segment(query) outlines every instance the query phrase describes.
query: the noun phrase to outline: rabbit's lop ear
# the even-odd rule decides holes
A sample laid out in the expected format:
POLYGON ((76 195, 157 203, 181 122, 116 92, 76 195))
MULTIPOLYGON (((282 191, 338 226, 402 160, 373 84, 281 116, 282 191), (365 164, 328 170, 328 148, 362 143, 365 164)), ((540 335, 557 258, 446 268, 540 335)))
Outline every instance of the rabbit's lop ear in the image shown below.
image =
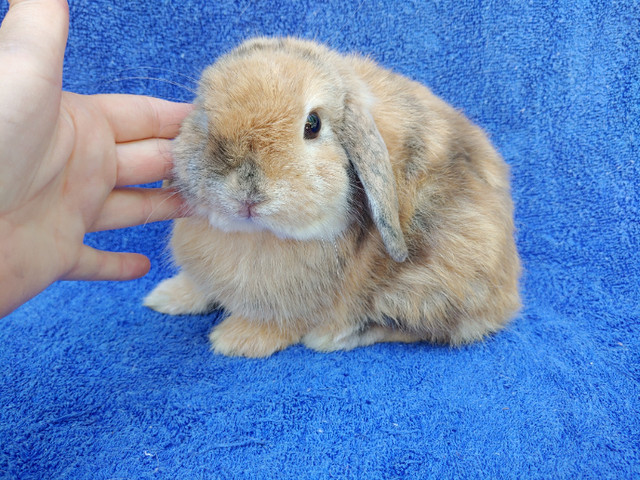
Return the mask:
POLYGON ((354 167, 357 174, 364 188, 373 220, 381 235, 384 244, 388 253, 395 261, 401 262, 407 259, 408 251, 400 225, 398 200, 393 173, 387 148, 368 109, 348 99, 346 103, 343 124, 339 135, 341 143, 354 167))

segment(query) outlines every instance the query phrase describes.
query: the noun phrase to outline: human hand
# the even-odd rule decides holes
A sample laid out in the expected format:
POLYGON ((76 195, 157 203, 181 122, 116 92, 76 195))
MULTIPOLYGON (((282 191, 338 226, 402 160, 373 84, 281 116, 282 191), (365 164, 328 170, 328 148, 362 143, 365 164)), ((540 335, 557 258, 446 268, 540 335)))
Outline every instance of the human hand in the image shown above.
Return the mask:
POLYGON ((68 7, 65 0, 11 0, 9 10, 0 28, 0 318, 58 279, 125 280, 140 277, 149 271, 149 260, 141 254, 98 251, 84 244, 83 239, 86 232, 118 228, 177 217, 184 213, 182 200, 172 191, 164 189, 122 188, 128 185, 147 183, 165 178, 171 166, 170 139, 178 133, 180 122, 192 107, 147 97, 128 95, 106 95, 84 96, 62 91, 62 67, 68 27, 68 7))

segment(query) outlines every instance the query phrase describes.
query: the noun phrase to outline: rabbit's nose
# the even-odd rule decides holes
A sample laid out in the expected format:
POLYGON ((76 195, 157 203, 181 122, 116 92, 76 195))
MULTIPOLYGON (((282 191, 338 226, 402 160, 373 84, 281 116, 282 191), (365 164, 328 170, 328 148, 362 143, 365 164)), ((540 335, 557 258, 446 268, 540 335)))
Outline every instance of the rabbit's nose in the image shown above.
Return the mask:
POLYGON ((257 199, 247 199, 240 202, 237 211, 238 215, 243 218, 249 219, 254 217, 258 215, 257 206, 263 202, 257 199))

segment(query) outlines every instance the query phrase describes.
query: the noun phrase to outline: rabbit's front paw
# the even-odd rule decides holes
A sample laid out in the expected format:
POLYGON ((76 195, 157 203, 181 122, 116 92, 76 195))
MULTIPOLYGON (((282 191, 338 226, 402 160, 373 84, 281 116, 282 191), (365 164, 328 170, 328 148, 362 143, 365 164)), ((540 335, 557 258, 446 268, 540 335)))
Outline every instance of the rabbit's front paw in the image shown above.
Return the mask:
POLYGON ((214 304, 213 300, 209 298, 199 289, 195 285, 182 271, 177 275, 158 284, 155 289, 144 298, 143 305, 159 312, 172 315, 193 314, 204 313, 213 309, 214 304))

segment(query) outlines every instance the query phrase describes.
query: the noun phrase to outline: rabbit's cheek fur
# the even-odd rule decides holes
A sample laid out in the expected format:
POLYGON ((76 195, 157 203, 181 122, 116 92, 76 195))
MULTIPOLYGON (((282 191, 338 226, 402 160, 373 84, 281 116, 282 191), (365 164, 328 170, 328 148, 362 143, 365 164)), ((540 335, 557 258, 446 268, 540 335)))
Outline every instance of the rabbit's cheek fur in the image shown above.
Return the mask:
MULTIPOLYGON (((273 212, 259 219, 266 228, 280 238, 304 241, 315 239, 330 240, 342 233, 347 227, 347 206, 346 189, 327 196, 327 192, 332 190, 320 180, 315 181, 320 185, 311 186, 307 189, 298 189, 285 179, 274 183, 274 199, 269 205, 265 205, 264 209, 272 207, 273 212)), ((256 212, 261 213, 260 207, 256 212)))
POLYGON ((347 172, 347 160, 342 150, 338 151, 330 144, 317 142, 310 145, 304 145, 294 153, 295 159, 291 165, 285 165, 274 174, 274 179, 269 189, 270 202, 265 205, 265 209, 271 206, 273 211, 270 215, 265 216, 265 223, 271 231, 279 237, 304 241, 313 239, 326 240, 334 239, 346 230, 349 220, 349 182, 347 172))

